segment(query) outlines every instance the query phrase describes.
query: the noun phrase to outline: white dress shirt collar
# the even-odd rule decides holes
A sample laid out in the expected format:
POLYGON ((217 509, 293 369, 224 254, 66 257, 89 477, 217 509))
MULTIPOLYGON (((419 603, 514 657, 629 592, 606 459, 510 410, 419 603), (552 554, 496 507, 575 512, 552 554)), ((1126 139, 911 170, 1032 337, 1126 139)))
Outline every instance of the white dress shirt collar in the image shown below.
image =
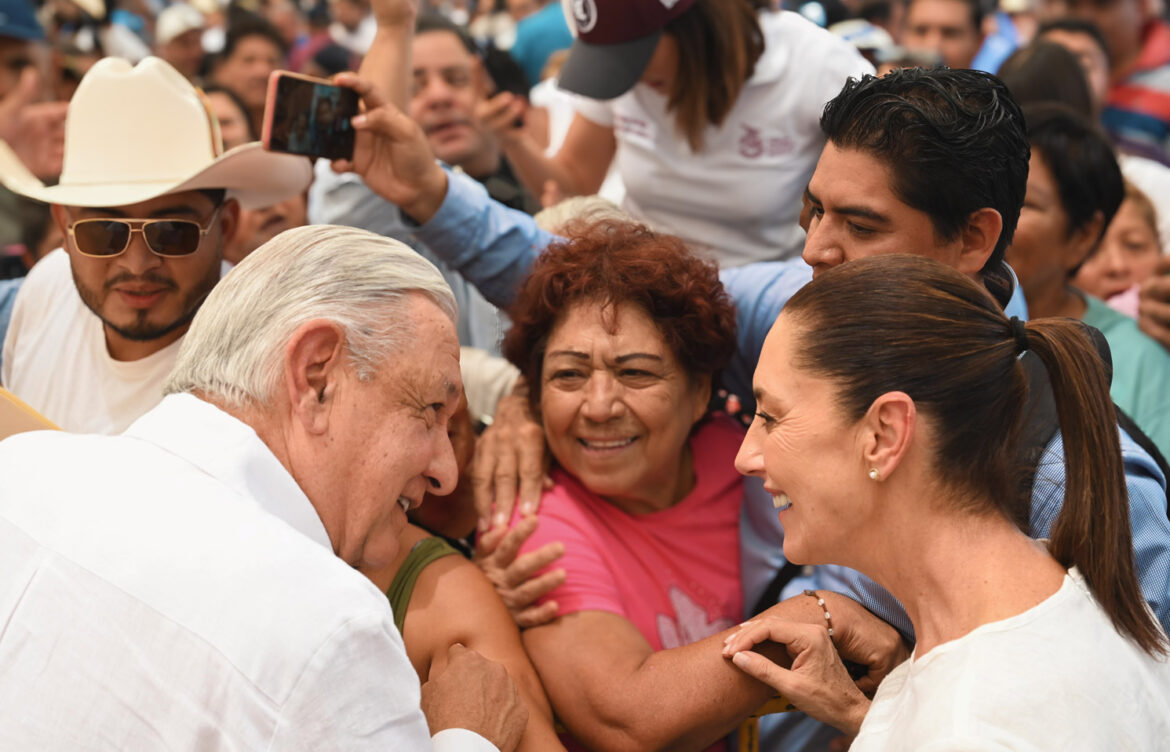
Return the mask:
POLYGON ((189 394, 176 394, 165 397, 160 404, 133 423, 123 435, 146 441, 182 458, 247 498, 256 499, 264 510, 279 518, 301 533, 332 551, 333 547, 325 527, 311 502, 287 470, 251 427, 208 402, 189 394))

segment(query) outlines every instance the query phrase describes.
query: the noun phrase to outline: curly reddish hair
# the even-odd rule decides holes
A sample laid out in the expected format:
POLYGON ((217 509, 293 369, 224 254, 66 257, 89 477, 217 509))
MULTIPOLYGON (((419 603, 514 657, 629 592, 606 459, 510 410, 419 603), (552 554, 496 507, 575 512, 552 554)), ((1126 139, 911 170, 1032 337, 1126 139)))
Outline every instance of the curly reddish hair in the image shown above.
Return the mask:
POLYGON ((588 300, 609 307, 632 303, 648 313, 682 368, 693 381, 705 376, 715 377, 728 364, 736 348, 736 311, 719 278, 717 266, 692 254, 678 237, 654 232, 644 225, 604 220, 596 223, 573 226, 570 239, 550 246, 534 264, 509 312, 513 323, 503 342, 503 355, 520 369, 529 385, 529 398, 535 411, 539 409, 543 360, 549 335, 563 314, 575 303, 588 300))

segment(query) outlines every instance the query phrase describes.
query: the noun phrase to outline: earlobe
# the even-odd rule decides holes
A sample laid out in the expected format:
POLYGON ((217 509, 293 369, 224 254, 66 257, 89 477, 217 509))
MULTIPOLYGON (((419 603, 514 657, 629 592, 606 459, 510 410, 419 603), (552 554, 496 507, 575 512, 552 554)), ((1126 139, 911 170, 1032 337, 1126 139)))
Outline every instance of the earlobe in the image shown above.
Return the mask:
POLYGON ((973 277, 981 271, 994 251, 1003 231, 1003 220, 999 212, 988 207, 977 210, 970 215, 962 235, 962 246, 957 268, 960 272, 973 277))
POLYGON ((343 370, 346 349, 344 333, 336 322, 317 319, 302 324, 291 336, 285 349, 284 368, 284 382, 294 421, 311 434, 323 434, 328 430, 329 418, 336 399, 338 386, 343 370))
POLYGON ((863 448, 863 463, 871 480, 879 481, 890 478, 902 462, 912 443, 915 432, 917 419, 915 402, 904 392, 889 392, 876 399, 863 419, 866 433, 863 448))

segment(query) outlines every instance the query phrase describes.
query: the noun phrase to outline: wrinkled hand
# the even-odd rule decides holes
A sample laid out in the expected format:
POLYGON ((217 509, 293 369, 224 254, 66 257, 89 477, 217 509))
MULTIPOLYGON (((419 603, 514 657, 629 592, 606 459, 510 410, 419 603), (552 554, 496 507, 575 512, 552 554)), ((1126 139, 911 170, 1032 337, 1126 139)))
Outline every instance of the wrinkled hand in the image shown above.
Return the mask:
POLYGON ((546 472, 549 463, 543 428, 531 415, 527 397, 519 392, 500 398, 492 423, 479 438, 476 447, 472 480, 475 504, 479 520, 480 534, 494 527, 504 527, 510 521, 518 493, 521 514, 535 514, 539 506, 541 494, 553 485, 546 472))
POLYGON ((515 686, 504 667, 459 644, 449 647, 447 665, 441 674, 421 686, 421 707, 427 719, 431 735, 448 728, 463 728, 477 733, 492 743, 502 752, 510 752, 518 746, 526 726, 528 711, 515 686))
MULTIPOLYGON (((858 688, 871 697, 884 677, 909 657, 909 650, 896 629, 869 611, 855 600, 843 595, 819 591, 833 617, 834 629, 834 641, 840 655, 845 659, 867 667, 867 673, 856 681, 858 688)), ((810 600, 807 596, 796 596, 810 600)))
POLYGON ((518 119, 523 117, 527 108, 526 101, 510 92, 502 92, 478 103, 475 109, 475 118, 498 137, 505 146, 524 135, 523 129, 517 126, 518 119))
POLYGON ((519 627, 528 628, 542 625, 556 618, 559 607, 554 599, 537 606, 532 605, 536 600, 562 584, 567 577, 564 569, 555 569, 535 577, 536 573, 563 555, 565 546, 559 542, 550 543, 536 550, 517 557, 521 546, 537 528, 538 520, 535 516, 527 516, 509 530, 503 527, 494 528, 490 533, 478 535, 474 560, 492 584, 519 627))
POLYGON ((35 103, 40 87, 39 75, 31 66, 22 72, 18 85, 0 101, 0 136, 33 174, 42 179, 55 178, 61 174, 64 149, 64 125, 68 102, 35 103))
POLYGON ((332 168, 338 172, 353 171, 360 175, 373 191, 397 206, 418 222, 425 223, 435 214, 447 193, 447 176, 436 161, 418 124, 385 100, 372 83, 352 73, 343 73, 334 78, 335 83, 356 90, 367 110, 351 120, 356 132, 353 160, 335 160, 332 168))
POLYGON ((379 28, 398 26, 408 27, 412 32, 418 10, 419 0, 371 0, 371 10, 379 28))
POLYGON ((1164 347, 1170 350, 1170 275, 1170 255, 1160 259, 1153 275, 1142 283, 1139 294, 1139 325, 1142 331, 1159 342, 1164 347))
POLYGON ((773 617, 758 617, 746 623, 725 642, 724 655, 729 656, 738 668, 773 688, 807 714, 850 734, 856 734, 871 703, 855 685, 845 668, 824 625, 787 621, 773 617), (784 644, 792 661, 791 668, 784 668, 750 649, 757 644, 768 641, 784 644))

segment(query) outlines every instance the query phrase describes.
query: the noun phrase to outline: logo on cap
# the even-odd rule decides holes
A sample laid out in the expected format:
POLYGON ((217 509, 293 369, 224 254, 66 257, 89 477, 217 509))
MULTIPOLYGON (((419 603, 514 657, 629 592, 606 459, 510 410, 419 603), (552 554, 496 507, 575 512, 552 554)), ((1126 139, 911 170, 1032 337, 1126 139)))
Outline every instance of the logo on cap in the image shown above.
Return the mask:
POLYGON ((598 15, 595 0, 572 0, 572 12, 580 34, 590 33, 596 25, 598 15))

